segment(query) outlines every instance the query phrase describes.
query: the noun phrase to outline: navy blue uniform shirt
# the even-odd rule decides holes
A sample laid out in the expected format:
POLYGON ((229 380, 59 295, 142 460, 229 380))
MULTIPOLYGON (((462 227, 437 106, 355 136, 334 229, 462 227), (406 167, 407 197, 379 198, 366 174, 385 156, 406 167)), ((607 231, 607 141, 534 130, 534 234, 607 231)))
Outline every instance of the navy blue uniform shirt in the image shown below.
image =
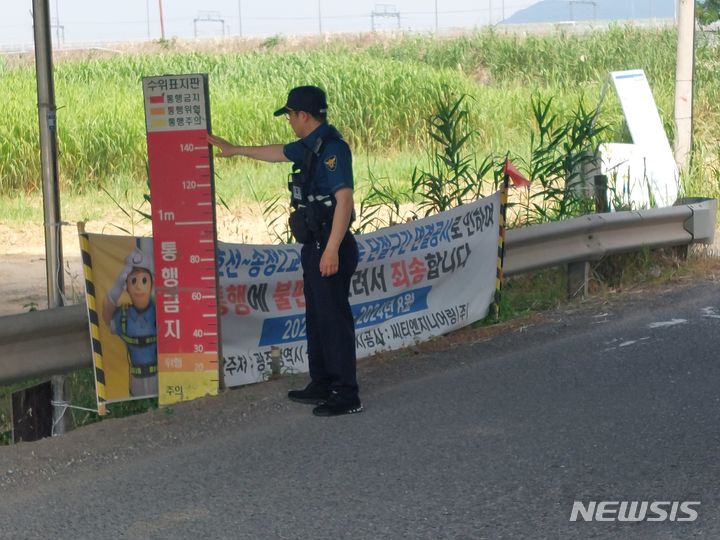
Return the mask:
POLYGON ((338 190, 346 187, 353 188, 352 159, 351 152, 345 140, 329 137, 333 133, 337 133, 336 129, 327 123, 323 123, 307 136, 303 138, 285 145, 283 151, 285 157, 299 167, 303 164, 306 150, 313 147, 318 137, 322 137, 324 142, 323 148, 318 159, 316 157, 311 174, 312 180, 310 194, 317 195, 328 195, 333 194, 338 190))

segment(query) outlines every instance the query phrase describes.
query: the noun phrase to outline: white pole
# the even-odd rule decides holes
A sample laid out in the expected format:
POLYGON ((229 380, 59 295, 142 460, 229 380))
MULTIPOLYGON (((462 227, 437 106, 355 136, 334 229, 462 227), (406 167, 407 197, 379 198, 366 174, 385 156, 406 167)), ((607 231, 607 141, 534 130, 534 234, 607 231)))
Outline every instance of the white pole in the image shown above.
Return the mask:
POLYGON ((162 0, 158 0, 159 10, 160 23, 161 33, 161 40, 163 41, 165 40, 164 19, 163 13, 162 0))
POLYGON ((238 0, 238 9, 239 29, 239 36, 242 37, 242 4, 241 0, 238 0))
POLYGON ((685 170, 689 164, 692 142, 693 83, 694 59, 694 0, 679 0, 677 58, 676 71, 675 106, 675 121, 676 129, 674 145, 674 156, 679 170, 685 170))
POLYGON ((322 34, 322 25, 321 6, 321 0, 318 0, 318 19, 319 29, 319 33, 322 34))

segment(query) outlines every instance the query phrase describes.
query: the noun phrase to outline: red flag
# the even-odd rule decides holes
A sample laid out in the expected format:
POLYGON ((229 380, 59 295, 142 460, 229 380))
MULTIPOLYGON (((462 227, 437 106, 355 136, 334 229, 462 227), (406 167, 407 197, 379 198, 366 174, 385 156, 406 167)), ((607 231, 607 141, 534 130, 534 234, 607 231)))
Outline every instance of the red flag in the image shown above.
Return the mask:
POLYGON ((510 177, 515 187, 530 187, 530 181, 522 175, 514 165, 506 158, 504 169, 504 174, 510 177))

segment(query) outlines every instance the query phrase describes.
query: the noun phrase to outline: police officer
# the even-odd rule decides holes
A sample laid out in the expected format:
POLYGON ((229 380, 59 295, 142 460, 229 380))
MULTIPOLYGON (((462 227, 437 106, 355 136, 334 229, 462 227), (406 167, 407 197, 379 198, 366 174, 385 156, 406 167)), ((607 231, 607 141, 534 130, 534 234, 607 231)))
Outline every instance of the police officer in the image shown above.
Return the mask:
POLYGON ((302 243, 301 260, 303 271, 309 368, 311 381, 303 390, 292 390, 287 394, 291 400, 316 405, 312 412, 318 416, 332 416, 362 412, 362 405, 358 394, 354 323, 349 301, 350 282, 358 262, 358 247, 349 229, 353 213, 353 180, 351 151, 336 129, 327 122, 327 106, 325 92, 316 86, 299 86, 290 91, 285 105, 274 112, 275 116, 285 115, 299 140, 284 145, 244 146, 234 145, 217 136, 208 135, 208 142, 219 150, 218 157, 243 156, 270 162, 291 161, 300 174, 292 176, 298 180, 292 187, 297 206, 309 206, 309 236, 295 234, 302 243), (300 194, 303 178, 306 182, 304 193, 300 194))

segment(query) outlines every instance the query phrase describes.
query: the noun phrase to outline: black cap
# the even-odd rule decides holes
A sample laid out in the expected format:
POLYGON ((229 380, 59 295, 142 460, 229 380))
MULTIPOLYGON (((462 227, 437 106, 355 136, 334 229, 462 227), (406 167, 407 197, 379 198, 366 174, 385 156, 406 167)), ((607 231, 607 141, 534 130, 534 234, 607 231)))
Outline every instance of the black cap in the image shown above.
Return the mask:
POLYGON ((274 112, 274 116, 279 116, 290 111, 303 111, 316 116, 327 113, 327 105, 325 92, 317 86, 300 86, 292 89, 288 95, 286 105, 274 112))

